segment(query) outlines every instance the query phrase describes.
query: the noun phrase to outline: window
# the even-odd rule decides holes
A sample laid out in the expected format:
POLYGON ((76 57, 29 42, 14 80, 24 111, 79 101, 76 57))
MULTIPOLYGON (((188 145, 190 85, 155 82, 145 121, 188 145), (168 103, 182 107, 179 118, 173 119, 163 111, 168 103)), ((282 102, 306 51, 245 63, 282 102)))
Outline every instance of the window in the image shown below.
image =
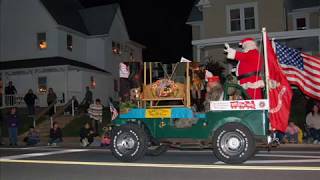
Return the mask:
POLYGON ((67 35, 67 48, 69 51, 73 51, 72 50, 73 45, 72 47, 73 44, 73 39, 72 35, 68 34, 67 35))
POLYGON ((115 54, 119 54, 117 55, 121 54, 121 47, 120 43, 119 43, 112 41, 112 52, 115 54))
POLYGON ((248 3, 244 4, 230 5, 226 7, 227 27, 227 32, 231 33, 236 32, 256 31, 258 28, 258 24, 257 7, 257 3, 248 3))
POLYGON ((47 91, 47 77, 39 77, 38 80, 38 89, 39 93, 46 93, 47 91))
POLYGON ((309 14, 305 13, 301 13, 297 14, 293 14, 293 29, 296 30, 304 30, 309 28, 309 14))
POLYGON ((46 33, 44 32, 40 33, 37 33, 37 45, 40 50, 46 49, 47 48, 46 33))

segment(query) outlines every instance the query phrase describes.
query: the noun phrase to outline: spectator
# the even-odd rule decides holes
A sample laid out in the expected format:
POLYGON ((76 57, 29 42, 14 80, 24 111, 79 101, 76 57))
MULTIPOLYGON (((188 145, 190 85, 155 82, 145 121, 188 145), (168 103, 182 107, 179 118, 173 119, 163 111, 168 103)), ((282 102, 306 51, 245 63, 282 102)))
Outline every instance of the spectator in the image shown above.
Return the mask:
POLYGON ((6 120, 8 128, 9 138, 10 146, 15 145, 13 146, 17 146, 17 140, 19 123, 19 119, 16 113, 17 110, 16 107, 12 107, 10 110, 10 111, 9 115, 8 115, 6 120))
POLYGON ((89 86, 86 87, 86 92, 85 97, 81 103, 82 105, 83 103, 85 109, 86 111, 93 102, 93 96, 91 91, 90 90, 89 86))
POLYGON ((17 94, 17 90, 16 90, 15 86, 14 86, 12 81, 9 81, 9 83, 7 87, 5 87, 6 103, 6 104, 11 106, 14 105, 15 105, 15 95, 17 94))
POLYGON ((89 110, 88 108, 88 112, 90 116, 90 117, 92 120, 92 126, 96 135, 100 134, 99 133, 99 124, 102 123, 102 115, 103 107, 101 103, 101 100, 100 99, 96 99, 95 103, 90 105, 89 110))
MULTIPOLYGON (((52 88, 49 88, 47 96, 47 103, 49 107, 51 104, 55 104, 57 100, 57 97, 55 93, 52 88)), ((55 112, 54 107, 53 105, 50 109, 49 108, 48 114, 50 117, 53 116, 55 112)))
POLYGON ((62 132, 60 128, 58 123, 54 122, 53 124, 53 128, 50 129, 50 136, 48 146, 56 146, 58 142, 59 143, 62 142, 63 138, 62 140, 62 132))
POLYGON ((308 126, 311 135, 314 140, 313 144, 320 144, 320 114, 319 105, 315 104, 313 107, 312 111, 307 115, 306 120, 307 128, 308 126))
POLYGON ((101 138, 101 145, 99 146, 104 147, 108 147, 110 145, 111 141, 110 137, 109 132, 105 132, 103 136, 101 138))
POLYGON ((39 134, 32 125, 30 128, 27 136, 24 140, 25 143, 26 141, 27 146, 32 146, 38 144, 40 142, 40 138, 39 134))
POLYGON ((27 106, 29 115, 34 115, 35 113, 35 101, 37 98, 37 96, 33 93, 32 89, 29 89, 27 94, 24 96, 24 100, 27 106))
POLYGON ((86 147, 90 145, 94 140, 94 132, 92 128, 91 128, 89 123, 87 121, 82 128, 80 130, 80 138, 81 146, 86 147))
POLYGON ((287 128, 285 133, 285 137, 286 137, 289 143, 293 143, 297 144, 298 142, 298 137, 299 129, 295 124, 294 122, 289 122, 289 124, 287 128))

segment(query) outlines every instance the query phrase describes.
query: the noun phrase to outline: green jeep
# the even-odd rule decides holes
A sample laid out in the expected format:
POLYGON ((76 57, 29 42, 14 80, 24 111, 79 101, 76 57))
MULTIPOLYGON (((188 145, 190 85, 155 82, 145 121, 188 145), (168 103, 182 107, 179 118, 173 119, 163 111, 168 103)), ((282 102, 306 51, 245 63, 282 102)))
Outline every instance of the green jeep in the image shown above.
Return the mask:
MULTIPOLYGON (((198 144, 199 147, 206 148, 212 148, 213 152, 217 159, 226 163, 241 163, 247 160, 255 154, 256 150, 256 145, 258 141, 267 142, 267 135, 269 127, 268 114, 268 100, 264 99, 258 100, 250 100, 243 89, 239 85, 226 83, 224 86, 223 100, 215 101, 210 101, 210 110, 206 112, 196 112, 191 105, 190 96, 190 75, 190 63, 182 63, 186 69, 184 83, 175 85, 174 91, 179 91, 184 93, 176 93, 172 96, 159 97, 152 90, 159 92, 155 84, 160 82, 152 80, 152 67, 153 63, 144 63, 143 69, 144 73, 144 83, 140 97, 136 94, 136 101, 131 100, 135 105, 129 106, 121 106, 119 116, 112 121, 111 146, 112 154, 118 159, 122 161, 129 162, 137 160, 147 154, 152 155, 159 155, 167 151, 169 147, 187 148, 191 145, 198 144), (229 100, 228 91, 230 87, 238 89, 241 93, 241 100, 229 100), (149 84, 146 83, 147 79, 147 73, 150 74, 149 80, 149 84), (169 102, 182 102, 178 104, 169 103, 169 102)), ((169 85, 165 88, 170 88, 174 86, 169 85)))

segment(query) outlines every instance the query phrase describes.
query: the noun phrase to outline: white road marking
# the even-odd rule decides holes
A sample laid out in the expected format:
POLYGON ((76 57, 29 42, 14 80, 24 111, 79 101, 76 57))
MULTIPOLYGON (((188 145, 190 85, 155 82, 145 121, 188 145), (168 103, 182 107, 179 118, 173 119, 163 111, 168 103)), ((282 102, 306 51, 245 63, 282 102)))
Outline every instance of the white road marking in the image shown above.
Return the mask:
POLYGON ((142 163, 128 163, 106 162, 88 162, 66 161, 57 161, 35 160, 8 160, 0 159, 0 162, 5 163, 20 163, 41 164, 45 164, 68 165, 78 165, 95 166, 99 166, 122 167, 127 167, 125 168, 131 167, 164 168, 168 168, 191 169, 215 169, 238 170, 269 170, 292 171, 320 171, 320 167, 314 167, 292 166, 247 166, 239 165, 241 166, 233 165, 203 165, 197 164, 199 165, 183 164, 164 164, 142 163))
POLYGON ((84 149, 69 149, 67 150, 56 151, 50 152, 33 153, 22 154, 18 155, 8 156, 0 157, 0 160, 9 160, 20 159, 34 157, 45 156, 59 154, 71 153, 75 152, 79 152, 88 151, 84 149))
POLYGON ((250 160, 243 163, 246 164, 269 164, 273 163, 271 164, 292 163, 316 163, 320 162, 320 159, 297 159, 295 160, 250 160))
MULTIPOLYGON (((281 164, 298 163, 319 163, 320 161, 320 159, 298 159, 296 160, 249 160, 243 163, 244 164, 281 164)), ((217 162, 216 162, 213 164, 221 165, 226 163, 219 161, 217 162)))
POLYGON ((291 158, 309 158, 320 159, 320 156, 316 156, 300 155, 294 155, 278 154, 256 154, 255 157, 276 157, 291 158))
POLYGON ((319 151, 269 151, 271 152, 265 151, 258 151, 258 153, 262 153, 275 154, 320 154, 320 148, 319 151))

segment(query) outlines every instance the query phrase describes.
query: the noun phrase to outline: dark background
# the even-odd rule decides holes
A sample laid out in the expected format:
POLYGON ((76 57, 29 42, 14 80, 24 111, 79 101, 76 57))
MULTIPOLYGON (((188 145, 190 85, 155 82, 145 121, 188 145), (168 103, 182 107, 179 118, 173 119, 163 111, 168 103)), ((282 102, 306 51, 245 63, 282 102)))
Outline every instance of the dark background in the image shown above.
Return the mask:
POLYGON ((138 42, 147 47, 143 52, 144 61, 160 61, 164 62, 179 61, 182 56, 192 59, 192 47, 191 43, 192 37, 191 26, 187 25, 186 22, 193 5, 193 0, 80 0, 84 7, 89 7, 114 3, 119 3, 124 17, 131 40, 138 42))

